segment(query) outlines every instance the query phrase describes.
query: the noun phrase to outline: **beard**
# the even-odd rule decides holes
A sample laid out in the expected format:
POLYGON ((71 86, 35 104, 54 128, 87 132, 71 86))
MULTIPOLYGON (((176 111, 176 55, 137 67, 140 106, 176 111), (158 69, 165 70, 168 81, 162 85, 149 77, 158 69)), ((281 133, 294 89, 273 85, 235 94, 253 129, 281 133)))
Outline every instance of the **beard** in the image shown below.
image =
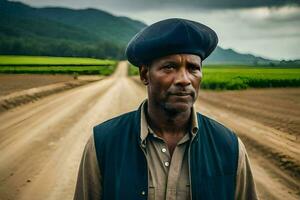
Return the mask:
POLYGON ((148 98, 150 97, 151 101, 155 106, 155 107, 160 109, 164 111, 168 115, 172 117, 177 115, 188 111, 192 108, 194 103, 196 100, 198 93, 192 86, 183 87, 173 86, 174 87, 170 87, 167 91, 162 91, 154 89, 155 90, 148 90, 148 98))
POLYGON ((196 99, 195 94, 192 95, 186 99, 181 99, 179 96, 178 98, 171 95, 166 97, 164 100, 157 102, 159 107, 166 113, 170 116, 175 116, 188 111, 192 108, 196 99))

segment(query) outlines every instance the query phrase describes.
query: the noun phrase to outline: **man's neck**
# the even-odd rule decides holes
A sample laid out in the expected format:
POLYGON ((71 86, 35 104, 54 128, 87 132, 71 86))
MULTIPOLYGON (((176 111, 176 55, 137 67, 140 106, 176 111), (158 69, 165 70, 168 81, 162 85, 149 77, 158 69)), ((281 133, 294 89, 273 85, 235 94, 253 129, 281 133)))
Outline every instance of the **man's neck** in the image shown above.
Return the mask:
POLYGON ((182 112, 170 113, 163 109, 156 106, 154 106, 150 104, 148 104, 146 114, 148 123, 152 129, 155 133, 157 135, 162 138, 163 138, 167 145, 171 156, 172 157, 174 151, 178 143, 184 136, 184 135, 188 133, 189 125, 190 125, 191 109, 186 110, 188 111, 182 112))
POLYGON ((189 109, 184 112, 171 113, 163 109, 156 106, 152 105, 148 103, 147 110, 146 114, 148 123, 155 133, 160 136, 169 135, 173 135, 175 136, 179 134, 180 135, 184 135, 188 130, 190 124, 191 110, 192 109, 189 109))

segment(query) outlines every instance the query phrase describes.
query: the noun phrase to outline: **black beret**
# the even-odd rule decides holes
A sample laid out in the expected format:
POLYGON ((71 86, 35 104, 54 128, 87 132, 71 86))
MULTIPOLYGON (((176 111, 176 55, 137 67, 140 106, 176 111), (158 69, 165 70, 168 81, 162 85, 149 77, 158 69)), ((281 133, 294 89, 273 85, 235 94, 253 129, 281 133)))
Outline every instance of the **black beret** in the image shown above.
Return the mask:
POLYGON ((201 57, 202 61, 209 56, 216 47, 218 42, 218 38, 216 33, 210 28, 200 23, 193 21, 184 19, 176 18, 172 18, 157 22, 143 29, 132 38, 128 44, 125 53, 127 58, 129 62, 136 66, 141 66, 139 65, 145 64, 154 59, 165 56, 175 54, 183 54, 183 53, 199 55, 201 57))

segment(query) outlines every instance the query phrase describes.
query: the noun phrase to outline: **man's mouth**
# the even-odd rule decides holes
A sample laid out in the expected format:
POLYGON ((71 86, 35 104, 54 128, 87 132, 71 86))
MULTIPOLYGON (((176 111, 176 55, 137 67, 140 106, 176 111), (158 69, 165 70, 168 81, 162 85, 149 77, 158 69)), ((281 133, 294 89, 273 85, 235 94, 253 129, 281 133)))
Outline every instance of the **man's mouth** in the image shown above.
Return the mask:
POLYGON ((184 96, 182 97, 187 96, 192 96, 192 93, 182 92, 178 93, 171 93, 171 95, 178 96, 184 96))
POLYGON ((189 93, 175 93, 172 95, 183 96, 187 96, 192 94, 189 93))

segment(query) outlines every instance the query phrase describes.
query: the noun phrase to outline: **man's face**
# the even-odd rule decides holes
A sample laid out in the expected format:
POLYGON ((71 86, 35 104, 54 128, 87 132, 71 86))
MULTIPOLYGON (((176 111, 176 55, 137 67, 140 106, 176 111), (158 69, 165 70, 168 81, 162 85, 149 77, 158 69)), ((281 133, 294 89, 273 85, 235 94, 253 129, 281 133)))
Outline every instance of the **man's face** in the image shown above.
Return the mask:
POLYGON ((140 69, 140 73, 142 81, 147 85, 149 102, 153 103, 158 106, 167 111, 173 113, 177 113, 186 111, 192 107, 198 95, 199 86, 202 79, 202 72, 201 59, 199 56, 190 54, 177 54, 159 58, 153 61, 149 67, 143 66, 140 69))

